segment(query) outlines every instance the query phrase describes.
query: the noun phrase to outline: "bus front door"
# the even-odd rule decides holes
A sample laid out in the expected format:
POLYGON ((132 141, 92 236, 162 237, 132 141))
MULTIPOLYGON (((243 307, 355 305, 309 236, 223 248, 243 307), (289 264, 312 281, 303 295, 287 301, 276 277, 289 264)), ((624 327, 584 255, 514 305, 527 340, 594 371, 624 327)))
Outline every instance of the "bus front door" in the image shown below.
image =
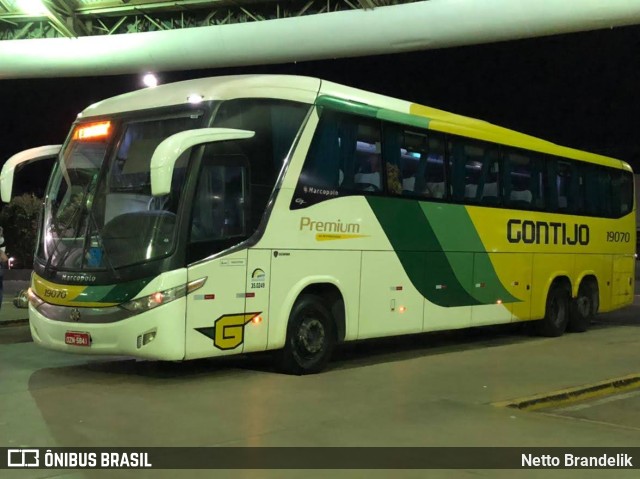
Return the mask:
POLYGON ((214 260, 201 262, 188 268, 188 282, 196 281, 201 278, 207 278, 203 286, 187 296, 186 332, 185 359, 192 359, 241 353, 243 352, 245 324, 252 319, 245 312, 246 281, 247 269, 247 250, 242 250, 214 260))

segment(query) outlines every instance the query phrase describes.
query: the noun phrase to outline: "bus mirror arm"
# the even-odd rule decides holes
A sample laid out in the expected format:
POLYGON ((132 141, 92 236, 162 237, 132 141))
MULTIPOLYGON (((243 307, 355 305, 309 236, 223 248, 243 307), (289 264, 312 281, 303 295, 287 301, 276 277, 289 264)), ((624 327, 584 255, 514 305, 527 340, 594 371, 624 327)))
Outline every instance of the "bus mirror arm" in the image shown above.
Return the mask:
POLYGON ((15 169, 20 165, 42 160, 54 158, 58 156, 62 145, 48 145, 24 150, 14 155, 7 160, 3 166, 0 175, 0 195, 3 202, 8 203, 10 202, 12 194, 15 169))
POLYGON ((253 131, 223 128, 203 128, 183 131, 170 136, 161 142, 156 148, 152 156, 150 164, 151 182, 151 188, 152 196, 161 196, 169 193, 171 189, 171 183, 174 166, 179 157, 189 148, 198 145, 215 142, 250 138, 256 135, 253 131))

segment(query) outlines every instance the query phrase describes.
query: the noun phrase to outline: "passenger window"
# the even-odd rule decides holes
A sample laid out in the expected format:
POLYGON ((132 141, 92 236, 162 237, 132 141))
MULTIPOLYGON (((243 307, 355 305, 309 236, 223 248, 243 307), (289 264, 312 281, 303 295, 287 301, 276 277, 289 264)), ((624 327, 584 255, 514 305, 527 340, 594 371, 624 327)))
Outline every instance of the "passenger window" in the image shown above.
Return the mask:
POLYGON ((479 189, 482 172, 482 165, 483 151, 482 147, 475 145, 467 145, 464 147, 465 159, 465 172, 464 195, 464 201, 468 203, 476 203, 478 200, 479 189))
POLYGON ((341 195, 378 193, 383 190, 385 174, 383 166, 380 122, 372 119, 326 110, 321 113, 320 123, 315 133, 302 170, 291 207, 299 208, 341 195))
POLYGON ((583 165, 584 177, 585 212, 591 215, 603 217, 609 217, 612 213, 611 200, 612 196, 610 171, 606 168, 591 164, 583 165))
POLYGON ((448 156, 450 181, 452 193, 452 200, 462 202, 469 191, 466 187, 467 184, 471 185, 473 182, 473 173, 471 173, 471 178, 467 178, 467 170, 473 170, 473 163, 468 164, 470 160, 467 156, 466 148, 466 140, 459 138, 455 138, 448 142, 448 156))
POLYGON ((501 165, 499 150, 495 147, 485 149, 485 155, 483 162, 482 186, 477 197, 482 205, 497 205, 501 204, 501 165))
POLYGON ((401 135, 402 139, 399 151, 400 159, 401 191, 403 195, 425 198, 441 199, 445 197, 445 186, 444 153, 443 141, 439 135, 429 132, 408 131, 404 130, 401 135))
POLYGON ((550 186, 549 190, 550 196, 549 201, 552 211, 557 211, 561 213, 579 214, 585 211, 584 197, 585 193, 585 181, 581 173, 577 163, 559 158, 551 158, 548 169, 550 181, 550 186))
POLYGON ((612 184, 613 196, 612 200, 613 210, 612 212, 614 217, 621 217, 631 212, 633 205, 633 177, 629 172, 620 171, 612 174, 613 179, 612 184))
POLYGON ((572 211, 568 204, 572 201, 571 188, 573 177, 571 166, 568 162, 558 161, 556 172, 557 202, 558 200, 558 211, 563 212, 572 211))
POLYGON ((453 198, 458 201, 473 204, 496 205, 500 204, 500 154, 497 146, 487 143, 465 139, 455 138, 449 144, 449 160, 452 182, 453 198))
POLYGON ((512 208, 523 209, 543 209, 545 206, 545 175, 544 161, 541 155, 529 151, 509 149, 505 155, 505 174, 504 195, 506 205, 512 208))
POLYGON ((252 166, 250 179, 252 196, 251 229, 256 230, 262 218, 287 155, 302 124, 309 110, 309 105, 289 101, 270 99, 245 98, 223 101, 214 117, 214 127, 230 128, 254 131, 254 136, 243 142, 243 152, 251 161, 252 166))
POLYGON ((403 138, 404 144, 400 151, 401 157, 402 194, 409 195, 415 195, 421 193, 418 187, 420 182, 417 179, 420 168, 420 164, 423 157, 427 158, 428 152, 428 145, 426 135, 418 135, 408 132, 404 132, 403 138))
POLYGON ((356 165, 352 181, 348 181, 344 183, 345 187, 349 187, 357 190, 375 192, 382 190, 382 159, 379 150, 379 141, 372 144, 365 142, 365 144, 361 149, 357 150, 355 163, 356 165))
POLYGON ((370 192, 382 192, 383 176, 380 131, 380 123, 362 118, 351 118, 352 121, 343 122, 341 136, 341 169, 344 173, 343 183, 339 185, 341 189, 346 190, 370 192), (356 151, 351 155, 354 145, 356 151), (351 143, 355 140, 355 145, 351 143))

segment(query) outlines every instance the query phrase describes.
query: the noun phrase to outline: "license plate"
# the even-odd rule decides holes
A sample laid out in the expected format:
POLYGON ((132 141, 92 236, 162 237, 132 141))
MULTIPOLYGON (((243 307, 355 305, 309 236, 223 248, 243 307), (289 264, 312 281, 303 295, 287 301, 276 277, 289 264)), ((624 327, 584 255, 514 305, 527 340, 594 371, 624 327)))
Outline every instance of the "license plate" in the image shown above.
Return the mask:
POLYGON ((65 343, 68 345, 88 347, 91 345, 91 338, 89 332, 77 332, 67 331, 65 334, 65 343))

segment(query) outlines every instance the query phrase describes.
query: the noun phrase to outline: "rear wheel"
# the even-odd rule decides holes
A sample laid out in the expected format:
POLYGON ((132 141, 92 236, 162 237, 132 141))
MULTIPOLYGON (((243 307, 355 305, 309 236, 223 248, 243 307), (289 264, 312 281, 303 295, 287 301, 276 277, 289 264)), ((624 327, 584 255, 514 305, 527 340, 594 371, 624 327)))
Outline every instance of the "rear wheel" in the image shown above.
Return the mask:
POLYGON ((278 364, 280 369, 286 373, 299 375, 317 373, 324 369, 330 358, 336 342, 336 333, 334 320, 322 297, 311 294, 303 294, 296 300, 290 315, 285 346, 279 353, 278 364))
POLYGON ((557 337, 562 335, 566 329, 569 321, 570 309, 570 293, 568 287, 560 283, 555 283, 550 289, 547 298, 544 318, 536 322, 536 333, 543 336, 550 337, 557 337))
POLYGON ((597 311, 599 304, 599 294, 597 284, 592 281, 583 281, 579 289, 577 298, 572 301, 571 313, 567 329, 573 332, 583 332, 587 330, 597 311))

